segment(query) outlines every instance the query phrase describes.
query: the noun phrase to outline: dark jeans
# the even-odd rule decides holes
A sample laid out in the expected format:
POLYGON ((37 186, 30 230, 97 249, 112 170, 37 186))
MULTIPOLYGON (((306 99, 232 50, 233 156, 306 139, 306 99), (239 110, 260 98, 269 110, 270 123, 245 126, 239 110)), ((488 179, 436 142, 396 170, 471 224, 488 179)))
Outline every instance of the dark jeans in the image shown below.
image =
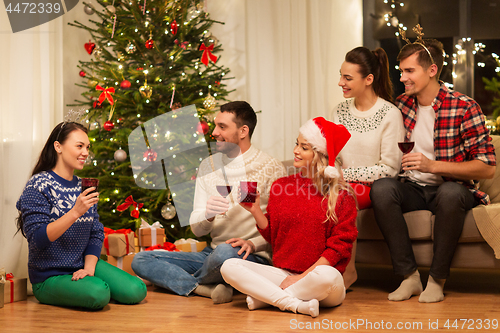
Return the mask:
POLYGON ((384 178, 374 181, 370 194, 377 223, 388 245, 391 254, 394 272, 400 275, 407 275, 415 271, 417 267, 408 230, 403 214, 411 211, 422 210, 429 210, 435 215, 433 253, 433 258, 430 270, 430 274, 433 278, 446 279, 449 275, 451 263, 460 236, 463 228, 466 213, 479 203, 465 186, 452 182, 446 182, 438 186, 422 186, 409 181, 403 183, 396 179, 384 178))

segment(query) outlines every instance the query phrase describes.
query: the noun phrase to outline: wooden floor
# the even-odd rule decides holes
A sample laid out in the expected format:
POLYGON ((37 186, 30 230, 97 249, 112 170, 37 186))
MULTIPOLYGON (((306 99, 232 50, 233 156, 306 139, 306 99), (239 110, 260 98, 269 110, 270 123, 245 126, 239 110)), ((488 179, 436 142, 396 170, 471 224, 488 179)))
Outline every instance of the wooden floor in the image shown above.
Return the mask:
MULTIPOLYGON (((337 308, 320 309, 320 316, 314 319, 307 316, 284 312, 274 308, 269 308, 253 311, 247 309, 244 295, 237 294, 232 303, 213 305, 210 299, 196 296, 187 298, 173 295, 152 286, 148 287, 148 296, 141 304, 132 306, 111 303, 102 310, 93 312, 42 305, 32 296, 26 301, 7 304, 0 311, 0 332, 141 332, 201 332, 292 332, 300 330, 362 332, 396 330, 398 324, 408 332, 425 332, 438 330, 460 332, 474 328, 476 332, 491 332, 500 331, 500 271, 464 270, 454 270, 445 287, 445 301, 432 304, 420 304, 417 296, 403 302, 389 302, 386 294, 396 288, 399 281, 388 268, 358 267, 359 279, 348 292, 345 302, 337 308), (448 320, 449 328, 444 328, 448 320)), ((425 269, 421 274, 427 278, 425 269)))

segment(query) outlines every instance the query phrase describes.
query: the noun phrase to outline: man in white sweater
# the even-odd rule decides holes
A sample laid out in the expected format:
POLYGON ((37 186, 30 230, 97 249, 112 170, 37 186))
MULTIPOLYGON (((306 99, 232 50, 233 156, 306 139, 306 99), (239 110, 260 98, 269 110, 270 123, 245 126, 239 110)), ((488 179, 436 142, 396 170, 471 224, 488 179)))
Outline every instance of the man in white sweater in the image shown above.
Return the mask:
POLYGON ((193 292, 202 296, 211 297, 215 304, 232 301, 232 288, 226 285, 220 273, 220 268, 225 260, 232 258, 240 258, 269 265, 270 256, 267 242, 260 235, 256 228, 256 223, 252 215, 238 204, 238 188, 241 181, 257 181, 260 194, 262 209, 266 207, 271 184, 277 179, 286 175, 286 170, 280 162, 251 145, 251 138, 257 122, 256 114, 250 105, 242 100, 223 104, 215 120, 215 128, 212 134, 216 139, 218 148, 231 146, 237 149, 215 154, 200 163, 197 177, 193 211, 190 218, 190 223, 193 233, 198 237, 210 234, 212 240, 211 246, 198 253, 184 252, 149 251, 137 253, 131 266, 137 275, 150 281, 156 285, 170 290, 180 295, 188 296, 193 292), (232 186, 233 190, 226 199, 218 193, 216 186, 227 183, 232 186))

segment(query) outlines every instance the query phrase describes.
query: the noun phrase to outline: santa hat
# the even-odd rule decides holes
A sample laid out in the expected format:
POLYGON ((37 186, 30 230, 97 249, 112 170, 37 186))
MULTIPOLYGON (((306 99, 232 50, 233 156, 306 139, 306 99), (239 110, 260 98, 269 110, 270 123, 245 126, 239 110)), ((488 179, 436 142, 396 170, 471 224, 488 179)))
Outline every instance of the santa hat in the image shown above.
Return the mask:
POLYGON ((328 121, 322 117, 319 117, 309 120, 298 130, 308 142, 318 151, 328 156, 329 166, 325 168, 325 176, 332 178, 337 178, 340 176, 338 171, 335 166, 335 160, 338 154, 343 148, 351 136, 347 129, 343 125, 339 125, 332 122, 328 121))

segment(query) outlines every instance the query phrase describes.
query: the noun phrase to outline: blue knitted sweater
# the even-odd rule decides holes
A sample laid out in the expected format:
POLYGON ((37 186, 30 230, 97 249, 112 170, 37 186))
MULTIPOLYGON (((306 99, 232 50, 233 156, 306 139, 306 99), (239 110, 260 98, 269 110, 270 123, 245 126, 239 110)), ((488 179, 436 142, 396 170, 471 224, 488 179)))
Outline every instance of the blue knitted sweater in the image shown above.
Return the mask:
POLYGON ((67 213, 75 204, 77 198, 81 192, 81 181, 79 177, 73 176, 73 180, 69 181, 59 176, 51 170, 34 175, 27 183, 16 205, 17 209, 21 212, 24 222, 23 229, 29 244, 29 255, 28 270, 31 283, 40 283, 52 276, 58 275, 71 274, 84 267, 84 259, 86 255, 100 256, 103 239, 103 226, 99 221, 99 217, 97 213, 97 205, 93 206, 56 240, 52 243, 48 238, 46 230, 48 224, 57 220, 67 213))

